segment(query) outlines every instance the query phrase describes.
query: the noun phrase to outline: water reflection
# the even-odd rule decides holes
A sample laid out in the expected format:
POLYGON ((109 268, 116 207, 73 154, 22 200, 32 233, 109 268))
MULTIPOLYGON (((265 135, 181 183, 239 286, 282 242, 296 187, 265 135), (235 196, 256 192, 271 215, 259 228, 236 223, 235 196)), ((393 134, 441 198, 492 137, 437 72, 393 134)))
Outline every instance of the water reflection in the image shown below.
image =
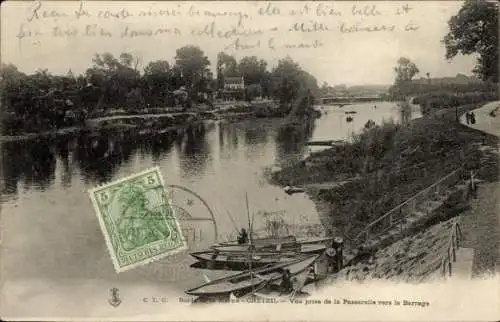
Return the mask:
POLYGON ((210 152, 209 145, 206 139, 204 126, 199 126, 201 127, 189 128, 185 133, 185 140, 181 146, 180 162, 181 174, 181 178, 188 178, 198 176, 203 176, 208 166, 208 162, 210 159, 210 152))
MULTIPOLYGON (((11 277, 72 277, 135 280, 134 271, 120 275, 115 274, 87 192, 89 188, 105 181, 118 179, 154 166, 159 166, 167 184, 179 185, 190 188, 202 197, 214 212, 220 238, 247 225, 247 207, 244 196, 248 193, 250 213, 285 210, 287 224, 320 224, 313 202, 302 194, 287 196, 281 188, 270 185, 264 177, 263 168, 275 163, 286 164, 300 159, 308 148, 304 143, 310 140, 343 138, 349 129, 362 128, 368 119, 380 120, 373 115, 373 110, 360 106, 353 124, 339 123, 340 116, 345 119, 343 110, 332 110, 316 122, 305 122, 291 128, 282 126, 283 120, 261 119, 233 123, 221 122, 208 123, 204 128, 195 128, 177 133, 148 135, 132 135, 107 131, 28 141, 20 142, 3 142, 2 147, 3 192, 7 197, 3 205, 6 210, 1 222, 7 227, 2 238, 3 253, 2 261, 7 268, 2 272, 11 277), (38 216, 41 208, 44 216, 38 216)), ((198 217, 203 217, 195 199, 177 194, 177 203, 198 217)), ((398 111, 391 105, 376 107, 381 119, 384 115, 397 116, 398 111)), ((265 227, 262 216, 256 216, 255 229, 265 227)), ((205 227, 196 227, 205 235, 205 227)), ((213 242, 213 237, 205 243, 213 242)))
POLYGON ((276 139, 277 157, 277 164, 281 166, 285 166, 295 162, 303 155, 307 149, 305 143, 310 140, 315 128, 315 124, 314 120, 309 120, 299 124, 289 125, 282 125, 278 130, 278 134, 276 139))
POLYGON ((27 186, 36 186, 42 190, 51 185, 55 178, 56 158, 53 147, 49 141, 43 140, 33 140, 25 142, 5 142, 2 146, 2 164, 4 175, 4 183, 3 193, 10 194, 16 194, 18 191, 18 183, 22 181, 27 186))
POLYGON ((102 183, 108 181, 116 170, 121 164, 129 162, 133 153, 133 149, 130 143, 134 142, 124 136, 109 132, 103 132, 98 136, 83 134, 79 136, 75 139, 76 143, 76 147, 73 151, 75 162, 80 170, 85 182, 93 182, 102 183))
POLYGON ((353 123, 348 124, 344 122, 345 117, 343 108, 325 107, 328 112, 319 119, 288 126, 283 126, 283 120, 252 120, 234 123, 228 123, 223 121, 210 123, 183 131, 149 135, 132 135, 103 130, 98 133, 86 133, 50 138, 22 141, 6 142, 2 144, 2 162, 4 185, 1 193, 13 196, 18 195, 18 184, 23 182, 25 189, 37 188, 42 190, 52 185, 56 176, 60 178, 61 187, 70 188, 73 180, 80 180, 90 186, 110 180, 120 173, 120 169, 131 163, 144 166, 148 163, 157 164, 165 164, 164 160, 170 160, 166 170, 169 178, 176 177, 180 181, 190 178, 201 178, 209 172, 220 180, 231 182, 234 178, 226 178, 228 171, 223 169, 228 166, 247 169, 253 173, 274 163, 283 166, 297 161, 311 148, 304 145, 308 140, 341 139, 348 137, 349 132, 363 127, 368 119, 373 119, 378 123, 383 119, 391 116, 403 120, 407 120, 412 111, 407 109, 398 109, 394 104, 382 103, 375 109, 364 106, 350 106, 349 110, 358 110, 353 123))

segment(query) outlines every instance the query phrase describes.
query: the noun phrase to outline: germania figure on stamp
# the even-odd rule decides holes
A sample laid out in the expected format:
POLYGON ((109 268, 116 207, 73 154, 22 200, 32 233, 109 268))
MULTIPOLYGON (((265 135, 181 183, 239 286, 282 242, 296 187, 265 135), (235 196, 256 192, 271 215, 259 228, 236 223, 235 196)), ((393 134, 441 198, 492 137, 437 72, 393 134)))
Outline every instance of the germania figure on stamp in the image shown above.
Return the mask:
POLYGON ((126 270, 178 252, 187 249, 187 245, 182 235, 180 227, 175 217, 174 211, 169 202, 159 169, 155 168, 93 189, 89 192, 116 271, 121 272, 126 270))

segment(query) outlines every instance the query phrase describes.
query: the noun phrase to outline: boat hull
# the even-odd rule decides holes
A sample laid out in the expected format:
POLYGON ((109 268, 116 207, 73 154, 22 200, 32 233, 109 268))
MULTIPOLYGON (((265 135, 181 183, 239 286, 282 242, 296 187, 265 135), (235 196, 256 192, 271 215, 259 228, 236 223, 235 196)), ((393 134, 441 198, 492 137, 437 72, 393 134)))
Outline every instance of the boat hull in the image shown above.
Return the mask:
MULTIPOLYGON (((326 246, 319 244, 314 243, 310 244, 298 244, 293 247, 286 247, 278 249, 279 248, 275 247, 271 250, 267 251, 263 250, 256 250, 255 253, 259 255, 267 255, 272 256, 280 254, 295 253, 313 253, 320 252, 326 249, 326 246)), ((225 253, 243 253, 247 254, 249 251, 249 245, 229 245, 227 246, 213 246, 214 252, 225 253)))
POLYGON ((191 255, 199 261, 191 266, 195 268, 210 269, 215 270, 220 269, 243 270, 253 268, 258 268, 273 264, 294 261, 298 256, 305 255, 318 255, 324 253, 326 250, 326 246, 322 245, 311 244, 302 246, 300 252, 255 252, 252 257, 250 257, 247 249, 242 249, 231 251, 222 251, 218 253, 214 251, 204 251, 191 253, 191 255))
POLYGON ((202 297, 215 297, 228 296, 232 294, 238 297, 260 290, 270 283, 275 283, 282 278, 281 269, 288 269, 292 277, 306 271, 319 257, 319 255, 313 255, 311 256, 304 256, 291 262, 282 263, 248 272, 239 273, 203 284, 195 288, 185 291, 187 294, 202 297))
MULTIPOLYGON (((281 244, 281 248, 286 248, 290 245, 296 246, 296 244, 304 245, 309 244, 314 244, 330 242, 334 237, 312 237, 296 238, 293 236, 287 236, 279 239, 275 238, 262 238, 253 240, 253 245, 257 248, 276 248, 276 245, 281 244)), ((214 247, 227 246, 243 246, 247 244, 240 245, 237 241, 228 241, 226 242, 222 242, 212 246, 214 247)))

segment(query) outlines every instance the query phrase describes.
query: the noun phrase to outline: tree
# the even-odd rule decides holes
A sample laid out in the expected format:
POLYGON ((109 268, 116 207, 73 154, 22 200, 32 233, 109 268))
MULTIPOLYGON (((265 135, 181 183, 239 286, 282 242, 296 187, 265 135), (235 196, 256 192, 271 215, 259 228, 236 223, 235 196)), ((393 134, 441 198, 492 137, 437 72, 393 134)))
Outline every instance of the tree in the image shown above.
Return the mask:
POLYGON ((221 69, 223 76, 228 77, 235 77, 239 76, 239 73, 236 59, 234 57, 223 52, 220 52, 217 57, 217 67, 221 69))
POLYGON ((103 93, 107 105, 127 105, 127 95, 133 90, 140 85, 140 73, 136 70, 139 60, 128 53, 122 53, 118 59, 111 54, 107 52, 102 54, 96 54, 93 60, 93 67, 89 68, 86 73, 91 83, 99 88, 101 93, 103 93))
POLYGON ((263 77, 267 67, 267 62, 263 60, 259 60, 256 56, 247 57, 243 57, 240 61, 238 65, 238 70, 240 73, 240 75, 244 77, 245 84, 261 84, 263 77))
POLYGON ((449 31, 444 37, 442 42, 446 45, 446 59, 452 59, 459 54, 465 55, 476 54, 478 55, 476 67, 472 71, 482 79, 498 82, 498 9, 496 4, 492 2, 473 0, 466 0, 457 14, 448 20, 449 31))
POLYGON ((153 61, 148 64, 144 69, 144 75, 147 76, 161 75, 168 74, 170 70, 170 67, 168 61, 162 60, 156 60, 158 61, 153 61))
POLYGON ((250 102, 254 99, 262 95, 262 89, 260 84, 251 84, 245 88, 245 94, 246 100, 250 102))
POLYGON ((192 45, 188 45, 177 49, 175 59, 176 60, 175 65, 181 72, 187 88, 188 90, 197 91, 200 82, 204 76, 209 70, 210 60, 209 62, 208 58, 200 48, 192 45))
POLYGON ((298 93, 299 88, 299 84, 300 66, 289 57, 278 61, 278 65, 274 68, 272 72, 272 76, 274 81, 273 87, 273 95, 275 99, 279 101, 282 107, 291 103, 296 97, 298 93))
POLYGON ((144 86, 145 93, 148 93, 147 98, 148 104, 152 105, 165 103, 166 98, 170 88, 171 88, 170 84, 173 76, 168 62, 164 60, 158 60, 149 63, 144 69, 144 74, 143 78, 144 86))
POLYGON ((313 101, 312 95, 318 92, 318 87, 316 78, 300 68, 299 64, 295 62, 289 57, 279 60, 278 65, 272 70, 273 88, 273 97, 278 100, 283 111, 287 114, 291 112, 294 104, 297 108, 293 112, 296 114, 301 114, 306 109, 310 108, 313 101))
POLYGON ((225 77, 231 77, 238 76, 237 63, 236 59, 234 57, 223 52, 219 52, 217 56, 217 65, 216 67, 217 73, 216 77, 217 81, 217 89, 223 89, 225 81, 224 80, 225 77))
POLYGON ((419 73, 419 70, 415 64, 409 59, 405 57, 400 57, 397 62, 397 66, 393 69, 396 73, 396 77, 395 84, 398 84, 411 81, 414 76, 419 73))
POLYGON ((19 99, 20 89, 22 82, 26 77, 25 73, 21 73, 15 65, 11 64, 6 64, 2 63, 0 69, 0 83, 1 103, 7 110, 11 111, 15 111, 15 106, 19 99))
POLYGON ((389 93, 392 99, 400 100, 404 100, 406 96, 413 91, 414 85, 411 81, 415 75, 419 73, 419 70, 415 64, 409 59, 405 57, 402 57, 398 59, 396 68, 395 66, 394 71, 396 74, 394 85, 389 88, 389 93))

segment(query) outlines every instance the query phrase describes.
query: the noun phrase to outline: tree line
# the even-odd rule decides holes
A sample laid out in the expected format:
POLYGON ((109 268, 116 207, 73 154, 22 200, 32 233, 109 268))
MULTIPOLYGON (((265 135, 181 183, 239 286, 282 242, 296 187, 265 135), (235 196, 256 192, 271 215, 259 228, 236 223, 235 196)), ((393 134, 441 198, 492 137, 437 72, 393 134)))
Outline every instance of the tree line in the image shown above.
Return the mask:
POLYGON ((30 75, 23 73, 13 64, 2 64, 0 71, 3 113, 3 128, 16 132, 30 131, 35 132, 83 123, 87 118, 105 114, 113 109, 123 109, 131 113, 151 109, 177 106, 185 110, 201 105, 213 106, 212 98, 217 97, 223 88, 226 77, 243 77, 246 86, 241 98, 250 101, 258 96, 276 101, 282 109, 290 111, 296 98, 304 99, 300 94, 305 88, 310 98, 318 92, 317 79, 302 68, 288 56, 279 60, 276 66, 270 68, 266 61, 255 56, 245 57, 238 61, 232 56, 222 52, 217 55, 216 75, 212 75, 210 67, 211 63, 202 49, 191 44, 177 49, 173 66, 166 60, 151 61, 141 69, 142 59, 129 53, 123 53, 116 57, 110 53, 95 54, 91 65, 83 74, 75 75, 70 70, 67 75, 54 75, 45 70, 40 70, 30 75))
POLYGON ((477 0, 466 0, 456 15, 452 16, 448 22, 449 31, 442 39, 442 43, 446 48, 445 59, 450 60, 460 54, 465 55, 475 54, 477 57, 475 66, 473 70, 476 80, 467 82, 453 82, 437 84, 433 84, 430 78, 430 74, 426 72, 428 82, 416 82, 412 80, 420 71, 416 64, 409 59, 404 57, 399 59, 394 70, 396 74, 395 83, 389 88, 388 98, 392 100, 401 100, 413 96, 417 96, 414 102, 423 106, 432 108, 447 107, 498 99, 498 5, 492 2, 477 0))

